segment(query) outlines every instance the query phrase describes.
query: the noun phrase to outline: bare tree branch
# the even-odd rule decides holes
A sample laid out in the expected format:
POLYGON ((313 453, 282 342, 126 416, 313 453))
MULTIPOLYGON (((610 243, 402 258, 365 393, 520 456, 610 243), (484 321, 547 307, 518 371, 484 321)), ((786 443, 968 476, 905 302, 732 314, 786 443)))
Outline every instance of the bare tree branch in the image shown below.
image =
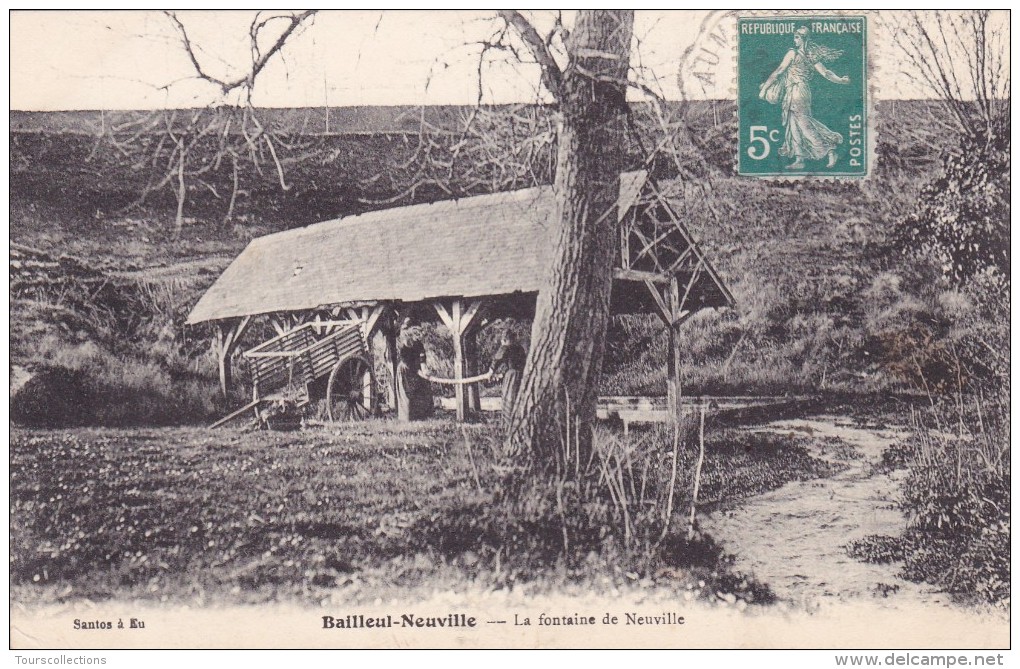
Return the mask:
POLYGON ((199 78, 215 85, 225 94, 242 87, 250 90, 255 80, 275 54, 279 52, 293 33, 306 21, 315 15, 318 10, 309 10, 289 16, 275 15, 259 21, 260 12, 253 21, 249 32, 251 39, 251 46, 253 58, 251 69, 242 76, 229 80, 219 79, 204 70, 198 60, 190 38, 185 27, 173 11, 168 10, 163 12, 174 25, 180 35, 182 44, 199 78), (286 20, 287 25, 268 50, 262 52, 258 43, 259 32, 274 20, 286 20))
MULTIPOLYGON (((905 76, 930 88, 943 103, 955 129, 971 137, 984 136, 990 138, 1008 112, 1009 89, 1008 48, 1002 48, 1001 41, 1007 28, 995 26, 992 13, 987 10, 972 10, 966 13, 952 12, 910 12, 905 19, 892 21, 893 40, 905 57, 905 76)), ((945 123, 944 114, 934 114, 935 122, 945 123)))
POLYGON ((534 25, 517 10, 499 10, 499 14, 508 24, 512 26, 525 43, 540 66, 542 71, 542 83, 558 102, 562 98, 562 72, 554 59, 548 43, 540 35, 534 25))

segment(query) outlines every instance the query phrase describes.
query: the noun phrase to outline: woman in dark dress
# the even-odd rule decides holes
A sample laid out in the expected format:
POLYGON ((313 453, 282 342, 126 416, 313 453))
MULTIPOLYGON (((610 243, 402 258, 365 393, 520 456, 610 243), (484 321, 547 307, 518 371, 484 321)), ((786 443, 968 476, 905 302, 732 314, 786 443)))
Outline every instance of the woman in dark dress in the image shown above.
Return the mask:
POLYGON ((398 419, 404 421, 421 420, 432 416, 434 411, 433 395, 430 383, 421 376, 422 368, 425 358, 425 352, 424 345, 420 342, 414 342, 401 347, 397 373, 396 393, 398 419))
POLYGON ((524 348, 518 342, 513 332, 507 330, 502 336, 501 345, 494 357, 490 369, 493 378, 502 380, 502 410, 504 416, 508 416, 519 389, 527 354, 524 348))

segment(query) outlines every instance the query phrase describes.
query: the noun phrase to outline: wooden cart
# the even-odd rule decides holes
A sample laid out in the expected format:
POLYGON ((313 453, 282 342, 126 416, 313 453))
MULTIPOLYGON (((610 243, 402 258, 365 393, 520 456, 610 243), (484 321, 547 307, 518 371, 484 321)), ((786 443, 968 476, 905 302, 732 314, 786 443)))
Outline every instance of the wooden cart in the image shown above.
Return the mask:
POLYGON ((261 417, 262 410, 269 402, 290 402, 299 409, 323 397, 322 384, 325 379, 325 396, 327 416, 332 421, 361 420, 374 414, 375 398, 372 362, 358 321, 327 321, 307 323, 267 341, 243 353, 248 363, 253 387, 253 401, 215 423, 216 427, 252 409, 261 417))

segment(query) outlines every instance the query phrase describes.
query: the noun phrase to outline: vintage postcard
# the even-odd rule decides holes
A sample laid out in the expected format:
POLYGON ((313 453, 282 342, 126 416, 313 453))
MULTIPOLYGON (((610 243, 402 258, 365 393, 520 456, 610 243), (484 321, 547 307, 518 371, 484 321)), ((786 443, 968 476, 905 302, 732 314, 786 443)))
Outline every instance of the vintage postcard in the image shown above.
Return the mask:
POLYGON ((114 649, 787 649, 789 661, 847 664, 1002 664, 1010 646, 1010 15, 1004 11, 772 12, 601 10, 10 12, 9 296, 10 646, 17 663, 103 664, 114 649))

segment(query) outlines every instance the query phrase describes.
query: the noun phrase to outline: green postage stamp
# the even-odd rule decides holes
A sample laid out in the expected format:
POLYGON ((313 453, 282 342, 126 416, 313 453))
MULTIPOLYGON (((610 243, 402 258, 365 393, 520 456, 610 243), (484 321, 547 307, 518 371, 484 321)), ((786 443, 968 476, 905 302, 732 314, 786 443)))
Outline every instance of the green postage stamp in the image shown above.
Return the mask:
POLYGON ((867 17, 860 15, 821 14, 815 15, 738 18, 737 63, 739 134, 738 174, 747 176, 800 178, 805 177, 855 178, 868 176, 872 164, 868 96, 867 17))

